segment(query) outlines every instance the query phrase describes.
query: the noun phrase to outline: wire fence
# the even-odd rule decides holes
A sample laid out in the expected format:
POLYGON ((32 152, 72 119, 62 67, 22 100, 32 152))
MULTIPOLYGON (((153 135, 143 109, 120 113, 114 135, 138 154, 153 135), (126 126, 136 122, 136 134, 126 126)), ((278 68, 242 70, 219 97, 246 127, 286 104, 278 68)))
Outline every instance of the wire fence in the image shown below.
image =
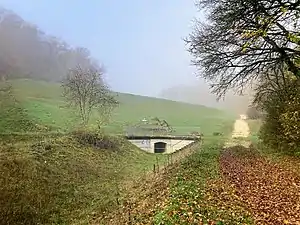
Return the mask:
POLYGON ((150 188, 151 184, 155 184, 155 182, 166 182, 159 179, 164 179, 163 176, 176 167, 182 161, 197 151, 198 151, 202 143, 200 140, 199 142, 195 142, 173 153, 167 155, 167 157, 162 161, 156 156, 156 161, 153 165, 152 170, 148 171, 144 171, 142 175, 134 180, 131 184, 126 186, 126 191, 125 189, 126 197, 122 199, 121 188, 119 187, 117 188, 119 192, 118 191, 116 199, 116 203, 119 209, 112 213, 108 215, 105 214, 100 220, 104 218, 103 222, 109 221, 109 224, 136 224, 136 216, 134 212, 136 206, 137 192, 150 191, 152 190, 143 190, 146 188, 150 188))

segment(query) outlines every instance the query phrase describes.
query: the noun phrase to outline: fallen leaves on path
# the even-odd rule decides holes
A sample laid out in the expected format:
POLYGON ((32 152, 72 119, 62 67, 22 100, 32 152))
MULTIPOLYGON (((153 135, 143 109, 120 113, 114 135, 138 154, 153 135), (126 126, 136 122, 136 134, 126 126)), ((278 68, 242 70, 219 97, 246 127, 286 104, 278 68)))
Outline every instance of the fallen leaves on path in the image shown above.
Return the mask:
POLYGON ((196 154, 180 165, 171 186, 171 195, 167 207, 164 208, 162 212, 156 215, 156 224, 174 224, 215 225, 252 224, 251 214, 247 210, 244 203, 240 201, 239 196, 235 195, 235 190, 225 181, 219 176, 219 153, 220 146, 216 144, 209 144, 196 154))
POLYGON ((235 146, 224 150, 220 158, 220 168, 224 178, 230 182, 235 189, 237 194, 247 205, 252 212, 256 224, 300 224, 300 179, 296 174, 268 161, 259 155, 254 149, 241 146, 235 146))

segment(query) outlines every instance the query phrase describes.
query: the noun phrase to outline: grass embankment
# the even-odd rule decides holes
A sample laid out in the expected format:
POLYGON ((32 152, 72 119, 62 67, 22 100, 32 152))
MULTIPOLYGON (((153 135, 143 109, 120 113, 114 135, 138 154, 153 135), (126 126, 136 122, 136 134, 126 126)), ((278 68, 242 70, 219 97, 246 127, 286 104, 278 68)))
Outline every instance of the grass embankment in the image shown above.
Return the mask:
POLYGON ((153 155, 139 150, 124 140, 115 138, 102 138, 94 136, 94 140, 79 139, 78 135, 37 137, 23 137, 2 137, 0 141, 0 194, 0 212, 1 224, 69 224, 82 222, 86 224, 90 217, 99 215, 105 210, 114 208, 117 204, 117 197, 121 198, 124 193, 119 191, 124 181, 129 181, 153 168, 153 164, 166 162, 164 156, 153 155))
MULTIPOLYGON (((2 124, 6 125, 13 121, 23 121, 41 125, 50 126, 52 133, 47 130, 40 133, 12 135, 2 134, 0 140, 0 169, 1 173, 0 182, 0 212, 3 223, 16 224, 85 224, 97 217, 104 211, 113 210, 128 191, 122 187, 138 177, 144 176, 146 172, 152 170, 153 164, 157 163, 157 156, 139 150, 124 140, 113 137, 108 138, 110 145, 101 145, 102 141, 83 143, 78 142, 77 138, 67 133, 63 135, 55 131, 70 131, 76 124, 76 118, 71 110, 63 107, 64 103, 60 95, 60 85, 28 80, 17 80, 13 82, 14 93, 24 110, 18 115, 23 118, 5 117, 6 121, 2 120, 2 124), (122 195, 117 201, 118 194, 122 195)), ((233 117, 216 109, 165 100, 126 94, 119 94, 120 105, 113 115, 112 122, 105 130, 115 133, 121 132, 125 124, 138 121, 144 117, 157 117, 165 119, 177 129, 177 133, 184 133, 188 131, 200 131, 206 136, 216 132, 223 132, 224 124, 233 117)), ((173 185, 176 181, 168 175, 163 182, 168 185, 168 179, 173 185)), ((166 156, 159 156, 158 161, 162 164, 166 163, 166 156)), ((9 133, 9 127, 1 126, 1 132, 9 133)), ((93 117, 90 123, 91 127, 97 118, 93 117)), ((151 186, 155 183, 151 178, 151 186)), ((174 172, 178 171, 175 166, 174 172)))
MULTIPOLYGON (((105 130, 110 133, 124 133, 124 127, 128 124, 134 124, 140 122, 143 118, 156 117, 164 119, 175 129, 177 134, 187 134, 193 131, 203 132, 205 136, 219 129, 224 117, 232 118, 232 115, 227 114, 222 111, 215 109, 199 105, 195 105, 179 102, 129 94, 117 93, 120 104, 113 114, 111 119, 111 123, 106 126, 105 130)), ((65 104, 61 95, 62 91, 59 84, 49 83, 40 81, 26 80, 16 80, 12 82, 16 98, 21 102, 30 118, 40 124, 48 126, 55 130, 67 131, 76 126, 76 120, 75 112, 65 107, 65 104)), ((90 126, 95 126, 97 118, 94 114, 90 121, 90 126)))
POLYGON ((252 220, 245 206, 240 200, 235 191, 227 181, 223 179, 219 167, 219 159, 224 142, 228 139, 227 135, 231 132, 232 124, 228 121, 223 123, 222 132, 226 135, 222 137, 205 136, 203 146, 195 146, 195 152, 177 164, 172 166, 166 171, 162 172, 153 183, 146 185, 148 191, 143 191, 141 196, 137 195, 131 199, 131 205, 126 205, 124 210, 110 217, 114 219, 111 224, 119 224, 115 221, 121 221, 121 224, 130 224, 130 222, 134 224, 165 224, 169 225, 174 224, 252 224, 252 220), (147 192, 147 196, 142 194, 147 192))

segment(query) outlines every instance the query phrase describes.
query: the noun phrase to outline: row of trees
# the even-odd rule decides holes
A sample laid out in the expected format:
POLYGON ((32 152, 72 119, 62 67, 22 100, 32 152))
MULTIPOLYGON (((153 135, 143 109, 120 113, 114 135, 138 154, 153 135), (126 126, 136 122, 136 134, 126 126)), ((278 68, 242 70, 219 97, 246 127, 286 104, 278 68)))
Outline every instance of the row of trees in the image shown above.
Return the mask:
MULTIPOLYGON (((76 108, 79 117, 83 125, 87 125, 91 116, 92 112, 97 112, 98 124, 100 126, 108 120, 112 111, 118 104, 114 95, 105 83, 103 78, 104 68, 92 57, 87 49, 78 47, 73 48, 63 41, 53 36, 47 35, 37 27, 25 21, 15 13, 4 8, 0 8, 0 86, 0 92, 1 96, 0 103, 1 108, 0 113, 2 117, 7 119, 9 115, 13 115, 18 113, 18 118, 26 118, 25 111, 20 108, 21 106, 13 95, 12 88, 6 85, 6 80, 21 78, 26 78, 49 81, 62 82, 63 94, 68 105, 76 108), (11 113, 13 108, 15 113, 11 113)), ((13 116, 9 125, 11 128, 14 121, 19 121, 13 116)), ((25 122, 22 130, 29 128, 25 122)), ((15 130, 21 130, 17 126, 15 130)), ((16 122, 18 125, 23 123, 16 122)))
POLYGON ((79 47, 72 47, 62 40, 53 36, 46 34, 37 27, 36 26, 25 21, 19 16, 13 12, 3 8, 0 8, 0 75, 2 80, 6 78, 29 78, 40 79, 48 81, 59 81, 66 76, 67 73, 70 68, 75 68, 78 64, 82 67, 88 68, 92 67, 97 69, 101 68, 100 64, 93 58, 92 58, 88 49, 79 47))
POLYGON ((248 86, 252 87, 256 92, 253 103, 252 114, 257 108, 264 113, 264 124, 261 130, 261 138, 266 144, 296 151, 300 144, 300 98, 299 94, 300 84, 300 0, 226 0, 222 1, 216 0, 199 0, 197 4, 200 10, 207 10, 207 22, 196 21, 194 30, 186 40, 189 52, 193 55, 193 62, 199 71, 199 75, 208 81, 211 85, 213 92, 217 94, 220 99, 229 89, 233 89, 240 93, 248 86))

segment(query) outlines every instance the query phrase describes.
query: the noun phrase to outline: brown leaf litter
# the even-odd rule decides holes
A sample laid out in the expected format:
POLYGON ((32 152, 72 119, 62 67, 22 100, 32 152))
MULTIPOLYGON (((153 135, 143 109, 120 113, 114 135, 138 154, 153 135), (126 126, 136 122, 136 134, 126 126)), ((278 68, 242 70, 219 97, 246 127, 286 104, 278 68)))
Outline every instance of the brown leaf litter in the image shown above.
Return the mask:
POLYGON ((220 168, 223 175, 234 187, 243 202, 245 202, 251 211, 256 224, 300 224, 300 178, 295 173, 267 160, 261 156, 253 149, 240 146, 235 146, 224 150, 220 158, 220 168))

